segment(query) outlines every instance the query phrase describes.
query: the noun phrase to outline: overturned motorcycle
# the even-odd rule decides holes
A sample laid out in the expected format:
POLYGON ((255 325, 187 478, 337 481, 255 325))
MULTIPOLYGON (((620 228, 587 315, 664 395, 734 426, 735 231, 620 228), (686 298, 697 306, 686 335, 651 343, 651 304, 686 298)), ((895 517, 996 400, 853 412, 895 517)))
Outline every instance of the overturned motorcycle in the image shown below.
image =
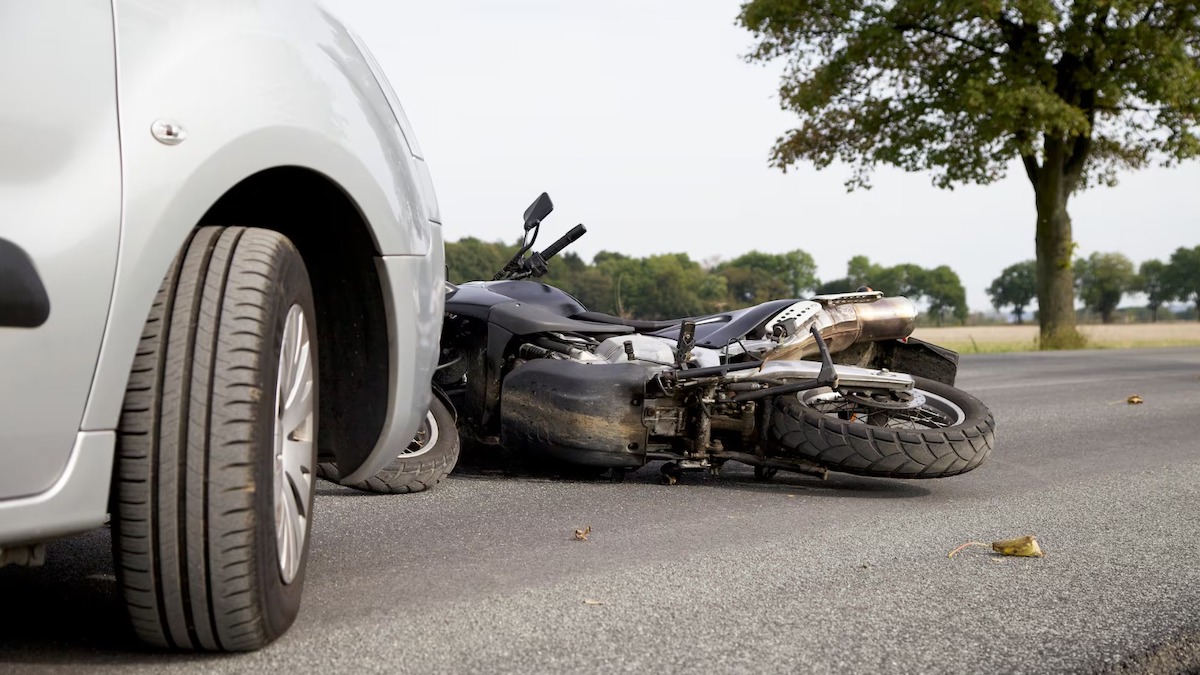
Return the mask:
POLYGON ((869 291, 772 301, 744 309, 678 320, 640 321, 589 311, 566 292, 533 280, 547 272, 547 261, 587 231, 581 224, 540 253, 531 253, 541 222, 554 208, 544 193, 525 211, 525 238, 514 258, 491 280, 448 286, 441 363, 435 381, 459 407, 458 428, 465 438, 580 465, 612 469, 615 476, 660 459, 665 480, 671 484, 684 469, 718 471, 727 460, 753 465, 757 477, 766 479, 782 469, 824 477, 827 471, 898 478, 938 478, 968 472, 983 463, 994 443, 994 418, 980 401, 953 386, 957 368, 957 354, 908 337, 915 325, 916 309, 909 300, 869 291))

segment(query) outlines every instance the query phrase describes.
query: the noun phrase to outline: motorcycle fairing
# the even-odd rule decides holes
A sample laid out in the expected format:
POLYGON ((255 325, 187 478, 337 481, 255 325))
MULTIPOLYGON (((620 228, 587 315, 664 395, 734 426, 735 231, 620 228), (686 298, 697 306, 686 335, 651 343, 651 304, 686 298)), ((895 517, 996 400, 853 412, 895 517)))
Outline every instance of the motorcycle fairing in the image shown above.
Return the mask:
POLYGON ((535 304, 561 317, 570 317, 585 312, 586 308, 571 295, 561 290, 543 283, 524 280, 507 281, 471 282, 458 285, 446 300, 446 312, 485 320, 492 306, 513 301, 535 304))
MULTIPOLYGON (((760 328, 772 317, 798 301, 794 299, 783 299, 763 303, 742 309, 691 319, 696 322, 695 345, 703 347, 718 349, 746 336, 759 337, 750 334, 760 328)), ((677 339, 679 332, 679 325, 650 334, 671 339, 677 339)))
MULTIPOLYGON (((547 284, 524 280, 509 281, 472 282, 460 285, 446 300, 446 309, 449 313, 485 320, 515 335, 526 335, 541 332, 554 332, 592 334, 612 334, 643 332, 660 337, 676 339, 683 319, 656 321, 629 320, 588 310, 571 295, 547 284)), ((780 299, 737 310, 686 319, 696 322, 696 345, 711 348, 721 348, 759 329, 772 317, 798 301, 794 299, 780 299)))
POLYGON ((510 301, 493 306, 487 317, 489 324, 500 327, 515 335, 529 335, 546 332, 586 334, 617 334, 634 332, 633 328, 628 326, 580 321, 562 316, 545 307, 534 303, 510 301))
POLYGON ((501 398, 501 446, 519 448, 573 463, 601 467, 636 468, 645 465, 649 431, 643 422, 643 404, 647 370, 639 364, 610 364, 599 367, 566 360, 539 359, 525 362, 514 369, 503 381, 501 398))

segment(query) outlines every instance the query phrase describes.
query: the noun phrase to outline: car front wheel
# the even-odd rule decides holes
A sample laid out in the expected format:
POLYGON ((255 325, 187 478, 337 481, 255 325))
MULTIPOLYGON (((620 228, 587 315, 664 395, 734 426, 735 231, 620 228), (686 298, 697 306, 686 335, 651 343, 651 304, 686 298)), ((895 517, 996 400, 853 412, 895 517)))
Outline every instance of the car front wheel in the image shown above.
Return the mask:
POLYGON ((299 611, 312 519, 316 457, 318 370, 313 295, 304 263, 289 239, 273 231, 238 227, 198 228, 160 287, 142 336, 127 389, 118 432, 118 451, 113 480, 113 546, 119 582, 134 630, 143 641, 162 647, 222 651, 259 649, 286 631, 299 611))

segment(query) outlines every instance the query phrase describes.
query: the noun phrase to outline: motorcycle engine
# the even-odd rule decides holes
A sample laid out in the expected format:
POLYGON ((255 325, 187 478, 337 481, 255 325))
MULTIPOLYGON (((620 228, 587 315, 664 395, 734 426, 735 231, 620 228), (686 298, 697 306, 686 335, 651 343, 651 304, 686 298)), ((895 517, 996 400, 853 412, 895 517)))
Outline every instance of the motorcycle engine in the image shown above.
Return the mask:
POLYGON ((596 349, 595 354, 602 359, 611 363, 618 363, 639 362, 649 364, 665 364, 673 363, 675 359, 673 346, 674 341, 641 334, 631 334, 611 337, 603 341, 596 349), (625 346, 627 342, 631 344, 634 358, 630 359, 625 346))

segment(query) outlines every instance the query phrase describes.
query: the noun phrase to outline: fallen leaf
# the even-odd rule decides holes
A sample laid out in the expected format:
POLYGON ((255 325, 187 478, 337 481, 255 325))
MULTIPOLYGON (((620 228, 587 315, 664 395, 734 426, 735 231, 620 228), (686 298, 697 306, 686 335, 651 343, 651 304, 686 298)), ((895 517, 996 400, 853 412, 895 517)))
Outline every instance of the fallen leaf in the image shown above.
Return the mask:
POLYGON ((1043 557, 1044 555, 1038 543, 1037 538, 1033 535, 1028 535, 1023 537, 993 542, 991 546, 995 552, 1008 556, 1029 557, 1043 557))
POLYGON ((1133 394, 1126 399, 1126 402, 1131 405, 1141 404, 1145 401, 1137 394, 1133 394))
POLYGON ((591 531, 590 525, 589 525, 582 529, 576 529, 574 532, 574 538, 578 540, 587 541, 591 531))
POLYGON ((582 601, 584 605, 593 606, 600 606, 607 604, 603 601, 594 599, 586 598, 582 601))
POLYGON ((948 558, 952 558, 956 554, 968 547, 974 546, 985 547, 991 547, 994 552, 1007 556, 1030 557, 1045 557, 1034 535, 1028 535, 1023 537, 993 542, 990 545, 982 542, 972 541, 959 546, 948 554, 948 558))

